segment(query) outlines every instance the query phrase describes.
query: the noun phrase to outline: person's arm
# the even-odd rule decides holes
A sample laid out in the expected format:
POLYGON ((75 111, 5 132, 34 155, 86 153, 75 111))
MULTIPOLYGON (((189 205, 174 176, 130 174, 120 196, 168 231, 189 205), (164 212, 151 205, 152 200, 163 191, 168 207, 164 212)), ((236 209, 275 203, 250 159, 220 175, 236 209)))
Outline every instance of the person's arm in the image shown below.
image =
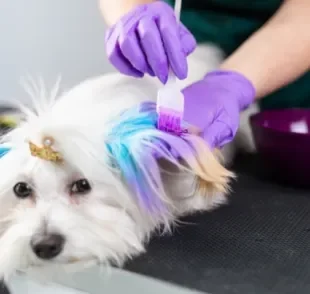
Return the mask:
POLYGON ((109 26, 114 24, 115 23, 124 15, 138 5, 143 4, 145 4, 155 2, 155 0, 100 0, 100 9, 103 16, 106 22, 109 26))
POLYGON ((223 62, 221 69, 237 71, 249 79, 253 84, 257 91, 257 99, 261 98, 292 82, 301 76, 310 69, 310 0, 286 0, 276 14, 259 30, 253 35, 234 53, 223 62))

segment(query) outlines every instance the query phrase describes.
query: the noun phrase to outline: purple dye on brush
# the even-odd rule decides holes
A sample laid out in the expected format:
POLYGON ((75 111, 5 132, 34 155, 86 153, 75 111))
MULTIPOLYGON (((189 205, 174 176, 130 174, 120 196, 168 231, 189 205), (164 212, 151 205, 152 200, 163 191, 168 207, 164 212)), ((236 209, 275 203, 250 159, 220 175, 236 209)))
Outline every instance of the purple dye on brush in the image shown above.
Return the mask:
POLYGON ((179 136, 180 135, 184 132, 181 126, 182 121, 181 116, 183 115, 179 112, 173 111, 171 109, 161 108, 163 107, 159 108, 159 112, 160 112, 157 125, 157 128, 162 131, 174 134, 179 136))

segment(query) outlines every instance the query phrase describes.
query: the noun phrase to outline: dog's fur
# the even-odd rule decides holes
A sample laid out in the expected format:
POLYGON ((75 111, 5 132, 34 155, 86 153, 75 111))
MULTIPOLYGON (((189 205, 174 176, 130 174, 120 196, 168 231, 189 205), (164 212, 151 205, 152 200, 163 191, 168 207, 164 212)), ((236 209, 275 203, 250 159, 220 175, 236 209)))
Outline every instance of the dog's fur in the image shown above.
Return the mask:
MULTIPOLYGON (((210 194, 209 188, 193 193, 193 183, 197 175, 179 170, 176 165, 166 162, 159 163, 164 172, 163 182, 168 210, 165 214, 150 215, 139 206, 121 180, 105 167, 101 161, 101 150, 98 146, 102 146, 102 134, 107 122, 122 111, 144 101, 155 100, 159 84, 155 79, 147 78, 139 80, 115 74, 111 74, 102 77, 91 79, 66 92, 54 103, 55 92, 49 103, 44 92, 36 91, 33 95, 39 115, 34 115, 26 109, 21 109, 27 114, 27 121, 7 136, 6 141, 14 146, 25 146, 14 152, 10 152, 0 159, 0 220, 0 273, 5 277, 17 269, 23 269, 30 266, 46 266, 52 264, 64 264, 80 261, 85 262, 91 260, 102 263, 115 263, 120 264, 127 259, 144 251, 144 245, 153 231, 161 225, 167 228, 176 221, 179 216, 197 211, 209 210, 225 202, 225 196, 221 193, 210 194), (49 261, 39 260, 31 250, 30 242, 35 236, 51 233, 61 234, 66 239, 64 249, 57 257, 49 261), (25 141, 30 140, 39 144, 43 135, 53 136, 64 154, 67 163, 60 167, 54 164, 31 156, 25 141), (92 183, 92 190, 86 196, 73 198, 69 196, 66 190, 70 182, 85 177, 92 183), (29 182, 35 189, 35 196, 30 199, 19 200, 13 193, 13 186, 20 181, 29 182)), ((211 47, 200 47, 189 59, 190 74, 188 79, 184 82, 184 86, 199 79, 209 70, 216 68, 222 59, 222 55, 218 49, 211 47)), ((221 184, 225 186, 230 175, 217 160, 210 160, 208 173, 228 178, 221 184)), ((236 146, 233 142, 223 152, 226 162, 231 162, 236 146)), ((210 151, 205 153, 206 158, 214 158, 210 151)), ((254 148, 249 140, 247 146, 247 150, 254 148)), ((249 133, 248 127, 240 129, 244 133, 249 133)))

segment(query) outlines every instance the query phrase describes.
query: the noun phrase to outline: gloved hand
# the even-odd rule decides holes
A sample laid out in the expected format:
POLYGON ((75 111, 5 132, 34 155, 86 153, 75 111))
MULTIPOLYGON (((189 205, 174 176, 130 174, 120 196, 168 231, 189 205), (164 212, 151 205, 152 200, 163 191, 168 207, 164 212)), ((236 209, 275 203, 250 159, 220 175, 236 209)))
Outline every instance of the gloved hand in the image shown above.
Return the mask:
POLYGON ((124 16, 114 25, 107 31, 106 40, 106 51, 110 61, 121 73, 136 77, 143 77, 146 72, 152 76, 157 76, 163 84, 167 81, 169 65, 171 67, 176 76, 180 79, 186 78, 188 69, 186 57, 195 49, 196 45, 195 39, 185 26, 177 22, 173 9, 167 4, 161 1, 157 1, 152 3, 138 6, 133 10, 124 16))
POLYGON ((215 71, 206 75, 202 80, 192 84, 183 90, 185 98, 184 115, 184 120, 191 125, 199 128, 202 132, 202 136, 211 148, 219 148, 233 140, 238 128, 240 112, 248 107, 253 101, 256 95, 255 90, 251 82, 241 74, 235 72, 225 71, 215 71))

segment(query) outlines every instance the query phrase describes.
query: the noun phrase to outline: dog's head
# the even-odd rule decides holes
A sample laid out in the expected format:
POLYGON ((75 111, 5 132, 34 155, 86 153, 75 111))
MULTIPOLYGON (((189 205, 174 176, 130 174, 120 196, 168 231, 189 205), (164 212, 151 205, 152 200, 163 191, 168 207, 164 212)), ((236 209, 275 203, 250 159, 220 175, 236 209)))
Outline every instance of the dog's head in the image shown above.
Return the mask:
POLYGON ((127 258, 143 250, 143 241, 147 227, 136 225, 145 223, 140 219, 141 215, 137 206, 117 175, 111 170, 100 167, 100 163, 90 159, 85 169, 76 167, 75 163, 65 162, 61 164, 57 164, 26 155, 26 151, 12 149, 0 159, 0 199, 1 203, 0 210, 0 266, 1 274, 7 275, 18 269, 24 269, 30 266, 44 266, 55 263, 63 265, 79 262, 121 263, 127 258))
POLYGON ((180 137, 160 132, 156 128, 156 113, 155 104, 145 103, 108 120, 101 118, 109 115, 103 102, 94 106, 76 105, 73 112, 66 110, 66 103, 58 103, 48 111, 36 116, 28 111, 28 120, 3 138, 2 151, 0 162, 0 274, 7 275, 18 269, 24 269, 30 266, 45 266, 51 264, 63 265, 78 262, 122 263, 125 259, 143 251, 143 244, 149 233, 159 225, 169 226, 177 217, 174 205, 162 180, 164 172, 160 162, 170 162, 180 170, 197 177, 197 188, 204 194, 206 190, 211 193, 224 192, 231 174, 224 169, 200 139, 189 134, 180 137))

